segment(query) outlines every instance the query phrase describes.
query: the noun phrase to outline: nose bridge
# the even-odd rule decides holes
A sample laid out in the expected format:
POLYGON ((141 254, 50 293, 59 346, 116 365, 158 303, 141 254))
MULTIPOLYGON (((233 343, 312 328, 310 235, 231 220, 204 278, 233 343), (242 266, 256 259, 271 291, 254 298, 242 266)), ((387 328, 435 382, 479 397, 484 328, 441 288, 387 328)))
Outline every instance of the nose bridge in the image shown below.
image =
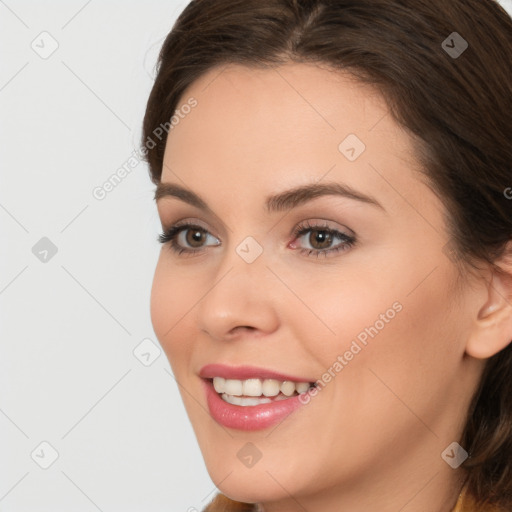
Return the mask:
POLYGON ((268 273, 266 266, 269 257, 268 248, 268 243, 265 239, 265 232, 261 229, 254 229, 254 224, 251 224, 252 228, 239 216, 238 223, 235 218, 232 223, 232 229, 229 234, 227 242, 217 269, 217 276, 216 281, 226 275, 227 278, 256 283, 260 282, 268 273), (264 249, 264 242, 267 246, 267 250, 264 249))
POLYGON ((254 237, 248 236, 238 243, 229 248, 219 264, 215 274, 197 308, 197 320, 201 330, 208 332, 211 336, 220 339, 228 337, 234 333, 237 327, 250 327, 254 329, 268 332, 274 329, 277 323, 277 315, 270 290, 269 278, 271 274, 266 267, 265 252, 262 245, 254 237))

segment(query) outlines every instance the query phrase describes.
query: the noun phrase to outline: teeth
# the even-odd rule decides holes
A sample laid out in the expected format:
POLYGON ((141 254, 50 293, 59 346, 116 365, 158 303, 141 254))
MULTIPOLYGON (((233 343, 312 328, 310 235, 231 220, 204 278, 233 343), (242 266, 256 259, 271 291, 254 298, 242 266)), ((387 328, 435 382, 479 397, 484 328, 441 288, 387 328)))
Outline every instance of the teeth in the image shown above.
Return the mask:
POLYGON ((226 379, 224 383, 223 390, 226 393, 232 395, 239 396, 243 394, 242 392, 243 386, 243 382, 239 380, 227 379, 226 379))
MULTIPOLYGON (((255 378, 248 379, 243 381, 234 379, 225 379, 221 377, 213 377, 213 384, 215 391, 220 394, 229 395, 233 397, 245 396, 250 397, 276 397, 281 393, 287 397, 292 396, 295 392, 302 393, 308 390, 312 386, 307 382, 280 381, 273 379, 267 379, 263 380, 255 378)), ((260 401, 257 403, 266 403, 260 401)))
POLYGON ((310 386, 309 383, 304 382, 300 382, 295 385, 296 389, 299 394, 304 392, 308 390, 310 386))
POLYGON ((222 399, 227 402, 234 405, 243 406, 252 406, 261 404, 265 403, 269 403, 273 401, 268 398, 242 398, 238 396, 234 396, 224 393, 222 395, 222 399))
POLYGON ((243 395, 256 397, 261 396, 262 392, 262 383, 260 379, 250 379, 243 381, 243 395))
POLYGON ((290 381, 285 381, 281 384, 280 389, 283 394, 287 396, 291 396, 295 391, 295 383, 290 381))
POLYGON ((215 377, 213 380, 213 382, 214 388, 217 393, 222 393, 224 389, 225 381, 225 379, 221 377, 215 377))
POLYGON ((280 383, 278 380, 272 379, 265 379, 262 383, 262 391, 263 395, 268 396, 275 396, 279 394, 280 390, 280 383))

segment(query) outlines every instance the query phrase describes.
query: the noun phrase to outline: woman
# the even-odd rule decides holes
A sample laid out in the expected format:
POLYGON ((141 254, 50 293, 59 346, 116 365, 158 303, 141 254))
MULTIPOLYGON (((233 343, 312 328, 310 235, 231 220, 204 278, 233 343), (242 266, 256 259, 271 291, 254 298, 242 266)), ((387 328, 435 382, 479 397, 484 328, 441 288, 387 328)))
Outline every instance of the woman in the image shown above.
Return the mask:
POLYGON ((143 149, 147 157, 163 232, 158 239, 164 244, 156 267, 151 298, 151 316, 155 332, 170 362, 210 476, 221 492, 205 510, 398 512, 512 511, 512 145, 512 20, 494 0, 194 0, 184 9, 163 45, 144 120, 143 149))

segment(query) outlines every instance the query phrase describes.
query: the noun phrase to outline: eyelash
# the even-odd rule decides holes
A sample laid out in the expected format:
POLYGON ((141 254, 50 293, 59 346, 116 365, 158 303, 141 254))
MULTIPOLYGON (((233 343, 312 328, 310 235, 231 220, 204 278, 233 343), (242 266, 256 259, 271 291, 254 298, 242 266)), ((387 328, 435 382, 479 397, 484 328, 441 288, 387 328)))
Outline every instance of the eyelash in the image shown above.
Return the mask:
MULTIPOLYGON (((336 253, 347 250, 356 244, 356 238, 324 225, 316 224, 311 224, 307 221, 295 228, 293 232, 294 239, 299 238, 310 231, 315 230, 326 232, 334 238, 338 238, 343 241, 337 246, 329 249, 299 249, 300 254, 306 254, 309 258, 313 253, 314 257, 319 257, 320 255, 327 256, 327 254, 336 253)), ((207 230, 196 224, 185 222, 173 226, 158 235, 157 241, 162 244, 169 244, 170 249, 179 255, 184 253, 190 256, 203 252, 205 248, 195 249, 189 249, 179 246, 176 242, 176 238, 180 232, 192 228, 203 232, 209 234, 207 230)))

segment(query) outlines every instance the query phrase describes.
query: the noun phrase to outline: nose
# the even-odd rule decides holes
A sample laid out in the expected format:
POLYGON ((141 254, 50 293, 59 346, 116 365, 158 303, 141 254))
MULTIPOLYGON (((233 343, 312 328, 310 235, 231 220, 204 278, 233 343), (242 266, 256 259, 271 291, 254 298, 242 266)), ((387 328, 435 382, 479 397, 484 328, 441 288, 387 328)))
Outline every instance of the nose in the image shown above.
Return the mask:
POLYGON ((205 293, 196 310, 198 328, 216 340, 231 340, 244 336, 258 337, 275 331, 279 324, 279 317, 276 307, 279 302, 275 294, 276 288, 275 276, 267 269, 263 260, 247 263, 236 254, 226 260, 212 282, 205 285, 205 293))

